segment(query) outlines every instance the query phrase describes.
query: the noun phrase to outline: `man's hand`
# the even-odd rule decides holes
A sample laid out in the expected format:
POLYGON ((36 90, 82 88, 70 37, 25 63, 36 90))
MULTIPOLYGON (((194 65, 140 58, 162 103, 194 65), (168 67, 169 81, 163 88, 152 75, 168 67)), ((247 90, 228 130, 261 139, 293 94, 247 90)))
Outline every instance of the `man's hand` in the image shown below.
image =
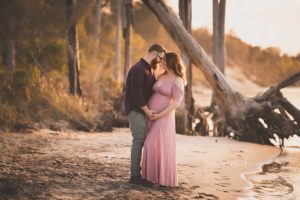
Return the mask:
POLYGON ((161 118, 161 114, 159 113, 154 113, 150 119, 151 120, 156 120, 160 118, 161 118))
POLYGON ((147 106, 144 106, 140 107, 146 115, 148 119, 149 118, 150 119, 155 112, 156 111, 150 110, 147 106))
POLYGON ((148 109, 145 113, 148 118, 151 119, 155 113, 155 111, 148 109))

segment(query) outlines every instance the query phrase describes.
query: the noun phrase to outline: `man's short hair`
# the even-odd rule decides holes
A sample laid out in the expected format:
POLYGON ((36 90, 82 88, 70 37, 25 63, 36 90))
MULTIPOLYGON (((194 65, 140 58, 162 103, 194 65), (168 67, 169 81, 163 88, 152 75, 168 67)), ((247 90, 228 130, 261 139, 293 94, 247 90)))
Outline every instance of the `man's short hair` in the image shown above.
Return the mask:
POLYGON ((159 44, 153 44, 148 50, 148 52, 152 52, 155 51, 159 53, 166 53, 166 48, 163 46, 159 44))

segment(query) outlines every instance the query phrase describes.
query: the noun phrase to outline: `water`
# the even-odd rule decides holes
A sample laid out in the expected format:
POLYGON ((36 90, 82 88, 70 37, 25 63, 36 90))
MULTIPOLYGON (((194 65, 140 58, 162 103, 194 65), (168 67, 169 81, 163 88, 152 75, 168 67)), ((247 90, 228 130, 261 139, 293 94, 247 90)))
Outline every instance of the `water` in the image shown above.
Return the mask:
MULTIPOLYGON (((245 174, 245 178, 251 183, 249 189, 249 195, 247 199, 282 200, 300 200, 300 137, 295 135, 294 136, 285 141, 285 148, 282 153, 263 165, 261 171, 245 174)), ((300 88, 285 88, 281 90, 281 91, 286 98, 294 105, 300 110, 300 88)), ((247 90, 245 96, 252 97, 259 93, 266 91, 269 88, 253 88, 247 90)), ((279 145, 278 139, 271 142, 277 146, 279 145)))
MULTIPOLYGON (((300 200, 300 137, 295 135, 294 136, 285 141, 285 149, 280 155, 276 156, 270 161, 261 166, 261 170, 260 171, 245 173, 244 178, 249 181, 250 185, 248 188, 249 194, 247 198, 240 198, 243 199, 251 199, 290 200, 300 200)), ((248 97, 253 97, 260 93, 265 92, 268 88, 259 87, 254 85, 249 87, 244 87, 240 84, 232 84, 237 91, 248 97)), ((286 98, 295 106, 300 110, 300 88, 283 88, 281 91, 286 98)), ((210 104, 211 91, 206 90, 197 91, 202 94, 200 98, 195 98, 195 103, 202 106, 210 104)), ((279 140, 272 140, 272 143, 278 146, 279 140)), ((196 97, 198 92, 194 93, 196 97)), ((212 123, 210 123, 211 128, 212 123)))
MULTIPOLYGON (((253 199, 288 200, 296 200, 300 199, 300 137, 295 135, 294 136, 285 141, 285 148, 283 152, 279 155, 275 157, 270 161, 262 166, 261 171, 248 173, 245 174, 245 178, 251 183, 249 189, 249 194, 247 199, 253 199)), ((300 88, 284 88, 282 91, 283 95, 294 105, 300 110, 300 88)), ((246 96, 254 96, 260 92, 266 91, 268 88, 253 88, 247 92, 246 96)), ((270 141, 277 146, 279 145, 278 138, 277 140, 270 141)))
POLYGON ((290 200, 295 200, 300 199, 300 148, 294 148, 287 148, 279 155, 273 158, 271 162, 263 165, 261 172, 256 172, 245 174, 245 178, 252 184, 248 189, 249 190, 249 194, 247 199, 258 199, 283 200, 281 199, 290 200))

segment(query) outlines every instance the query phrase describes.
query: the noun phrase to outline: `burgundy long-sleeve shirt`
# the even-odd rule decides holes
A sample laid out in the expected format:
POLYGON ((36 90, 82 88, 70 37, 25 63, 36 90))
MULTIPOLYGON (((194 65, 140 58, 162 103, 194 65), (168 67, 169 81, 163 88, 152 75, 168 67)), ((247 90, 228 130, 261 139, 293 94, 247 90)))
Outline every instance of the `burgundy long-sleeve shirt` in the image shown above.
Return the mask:
POLYGON ((140 59, 140 61, 136 63, 136 64, 132 66, 128 73, 126 81, 125 98, 125 114, 127 115, 133 110, 141 113, 145 113, 139 108, 146 105, 149 99, 153 92, 152 88, 156 80, 156 79, 152 71, 150 66, 144 59, 140 59))

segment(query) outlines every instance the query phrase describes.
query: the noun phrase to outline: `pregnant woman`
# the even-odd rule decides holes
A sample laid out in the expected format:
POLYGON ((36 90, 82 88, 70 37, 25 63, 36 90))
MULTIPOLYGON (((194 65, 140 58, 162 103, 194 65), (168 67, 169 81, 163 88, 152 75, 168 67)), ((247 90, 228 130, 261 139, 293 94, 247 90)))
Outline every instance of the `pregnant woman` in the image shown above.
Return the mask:
POLYGON ((175 118, 175 110, 180 104, 184 96, 183 67, 181 63, 180 58, 175 52, 170 52, 166 54, 165 63, 161 63, 165 71, 162 75, 161 74, 153 87, 154 93, 151 97, 148 104, 149 108, 157 113, 150 119, 148 119, 148 126, 146 139, 144 145, 142 164, 142 177, 150 182, 164 186, 169 186, 173 187, 178 186, 177 178, 176 159, 176 141, 175 118))

